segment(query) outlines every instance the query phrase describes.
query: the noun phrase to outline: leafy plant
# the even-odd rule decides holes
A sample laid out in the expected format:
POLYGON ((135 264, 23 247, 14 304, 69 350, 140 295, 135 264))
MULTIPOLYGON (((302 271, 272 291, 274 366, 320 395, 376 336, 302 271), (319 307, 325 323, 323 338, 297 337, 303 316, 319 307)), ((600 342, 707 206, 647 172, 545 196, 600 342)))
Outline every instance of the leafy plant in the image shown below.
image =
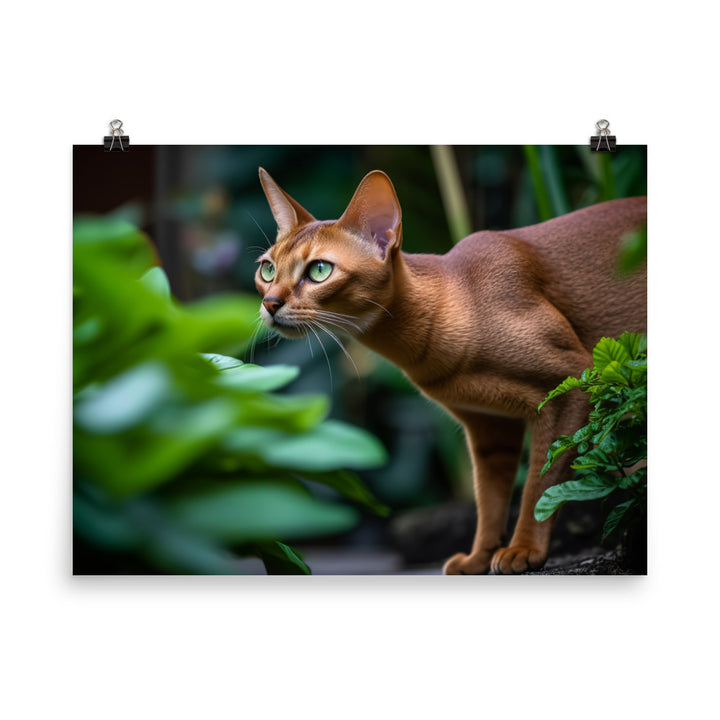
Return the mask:
POLYGON ((298 552, 283 541, 348 531, 359 518, 356 507, 335 501, 337 494, 375 513, 386 512, 354 474, 345 470, 377 467, 385 462, 385 451, 378 441, 363 430, 326 418, 329 400, 323 395, 290 396, 276 393, 297 376, 298 369, 285 365, 265 367, 245 363, 233 357, 244 350, 257 327, 257 300, 237 295, 218 296, 182 306, 172 298, 169 285, 145 236, 123 220, 79 219, 74 228, 73 434, 74 486, 74 529, 82 544, 105 558, 124 554, 162 572, 236 573, 240 556, 259 556, 270 573, 310 573, 298 552), (316 484, 327 486, 321 497, 316 484))
POLYGON ((542 476, 566 451, 575 450, 579 454, 571 466, 575 471, 575 479, 547 488, 535 506, 535 518, 540 521, 545 520, 568 501, 598 499, 612 495, 616 503, 607 516, 603 530, 604 539, 646 516, 647 472, 646 462, 636 468, 639 463, 647 460, 646 418, 647 414, 647 344, 645 335, 625 333, 618 339, 602 338, 593 349, 593 367, 584 371, 579 378, 569 377, 550 393, 540 406, 539 410, 550 400, 574 389, 587 393, 591 404, 589 422, 572 436, 562 436, 549 447, 547 461, 541 472, 542 476))

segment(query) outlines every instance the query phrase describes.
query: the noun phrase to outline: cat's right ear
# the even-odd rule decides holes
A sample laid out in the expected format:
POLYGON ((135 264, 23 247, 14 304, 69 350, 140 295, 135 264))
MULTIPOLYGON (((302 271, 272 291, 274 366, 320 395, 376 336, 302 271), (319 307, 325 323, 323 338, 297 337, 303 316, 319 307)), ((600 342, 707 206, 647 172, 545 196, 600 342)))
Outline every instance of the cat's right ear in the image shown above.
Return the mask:
POLYGON ((276 183, 263 167, 259 167, 259 174, 260 181, 278 227, 278 236, 283 235, 316 219, 283 190, 276 183))

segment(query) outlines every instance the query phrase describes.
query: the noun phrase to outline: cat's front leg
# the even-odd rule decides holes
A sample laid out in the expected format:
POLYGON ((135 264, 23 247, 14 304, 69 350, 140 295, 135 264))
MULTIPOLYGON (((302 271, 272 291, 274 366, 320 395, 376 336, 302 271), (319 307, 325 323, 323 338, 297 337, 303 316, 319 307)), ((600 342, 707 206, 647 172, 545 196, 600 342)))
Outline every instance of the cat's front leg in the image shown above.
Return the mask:
POLYGON ((458 416, 464 426, 473 466, 475 496, 477 507, 477 529, 472 549, 469 554, 459 553, 448 560, 442 572, 449 575, 468 574, 483 574, 489 571, 492 559, 501 542, 506 524, 509 505, 522 447, 524 424, 522 420, 474 413, 458 416))

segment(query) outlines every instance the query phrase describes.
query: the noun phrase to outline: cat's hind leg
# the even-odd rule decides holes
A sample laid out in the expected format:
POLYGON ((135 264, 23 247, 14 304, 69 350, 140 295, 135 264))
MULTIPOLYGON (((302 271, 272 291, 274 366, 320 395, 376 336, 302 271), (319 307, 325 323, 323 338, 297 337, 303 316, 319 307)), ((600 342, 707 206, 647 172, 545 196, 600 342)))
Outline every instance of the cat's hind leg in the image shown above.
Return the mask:
POLYGON ((509 505, 522 447, 524 425, 523 420, 475 413, 458 417, 464 425, 468 447, 472 458, 475 495, 478 515, 476 533, 472 549, 469 554, 459 553, 448 560, 443 569, 444 574, 452 575, 463 574, 483 574, 489 571, 492 558, 499 547, 506 524, 509 505))
POLYGON ((519 517, 508 547, 497 549, 492 558, 491 567, 493 574, 517 574, 542 567, 547 558, 551 534, 556 518, 556 514, 541 523, 534 518, 535 505, 545 489, 567 479, 573 457, 572 452, 567 452, 556 461, 546 474, 540 477, 540 472, 547 459, 547 452, 551 444, 561 435, 571 435, 587 422, 588 406, 587 397, 579 393, 571 392, 554 400, 544 408, 532 427, 532 439, 528 475, 523 492, 519 517))

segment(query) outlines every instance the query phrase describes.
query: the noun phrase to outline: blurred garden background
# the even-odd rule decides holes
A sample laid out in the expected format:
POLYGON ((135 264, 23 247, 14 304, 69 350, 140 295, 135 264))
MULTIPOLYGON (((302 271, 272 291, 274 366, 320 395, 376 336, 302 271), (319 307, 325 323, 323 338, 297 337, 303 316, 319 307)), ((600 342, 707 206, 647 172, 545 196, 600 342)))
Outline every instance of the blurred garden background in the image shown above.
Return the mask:
MULTIPOLYGON (((403 211, 404 250, 442 254, 469 231, 524 226, 607 199, 646 194, 646 147, 621 145, 616 153, 591 153, 587 146, 286 146, 132 146, 127 153, 106 153, 97 146, 74 147, 74 573, 352 573, 438 570, 445 557, 469 547, 474 529, 472 482, 462 432, 443 412, 420 396, 395 367, 349 340, 349 360, 333 340, 291 341, 267 337, 257 322, 260 299, 254 287, 255 260, 275 237, 275 225, 258 180, 258 166, 264 167, 282 187, 319 219, 339 218, 363 175, 378 168, 392 177, 403 211)), ((644 235, 627 248, 628 254, 644 254, 644 235)))

